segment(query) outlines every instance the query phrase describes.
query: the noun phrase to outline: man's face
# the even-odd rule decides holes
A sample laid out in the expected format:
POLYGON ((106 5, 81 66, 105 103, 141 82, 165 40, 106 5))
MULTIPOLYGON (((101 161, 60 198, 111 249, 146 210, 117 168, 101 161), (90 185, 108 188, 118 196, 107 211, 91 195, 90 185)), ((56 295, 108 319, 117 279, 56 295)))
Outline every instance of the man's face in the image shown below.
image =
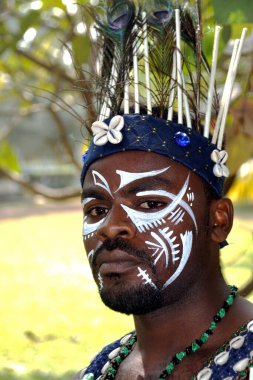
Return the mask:
POLYGON ((202 181, 191 171, 179 164, 167 158, 153 153, 139 152, 126 152, 115 154, 94 162, 90 167, 85 178, 83 193, 84 223, 83 228, 83 240, 94 278, 97 284, 103 301, 114 310, 137 314, 148 312, 164 306, 168 300, 176 299, 179 293, 194 280, 195 276, 199 276, 204 259, 200 254, 206 244, 208 220, 204 190, 202 181))

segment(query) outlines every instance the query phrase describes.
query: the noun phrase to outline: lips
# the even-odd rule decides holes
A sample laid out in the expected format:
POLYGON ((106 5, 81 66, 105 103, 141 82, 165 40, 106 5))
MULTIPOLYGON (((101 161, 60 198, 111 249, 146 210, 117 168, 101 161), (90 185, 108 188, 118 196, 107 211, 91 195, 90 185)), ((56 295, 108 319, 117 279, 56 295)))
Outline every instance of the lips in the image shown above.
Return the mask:
POLYGON ((113 273, 121 274, 134 268, 139 264, 139 261, 137 257, 131 256, 124 252, 120 250, 115 250, 108 252, 109 251, 104 251, 98 256, 97 260, 96 265, 102 275, 107 275, 113 273))

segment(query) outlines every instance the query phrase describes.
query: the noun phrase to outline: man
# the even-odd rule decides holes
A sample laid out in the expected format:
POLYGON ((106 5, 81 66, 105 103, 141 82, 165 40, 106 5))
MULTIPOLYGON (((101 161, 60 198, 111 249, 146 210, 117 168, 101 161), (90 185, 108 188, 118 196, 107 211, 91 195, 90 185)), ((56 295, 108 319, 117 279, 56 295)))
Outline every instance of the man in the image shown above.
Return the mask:
MULTIPOLYGON (((147 105, 147 115, 136 108, 134 113, 126 112, 129 99, 125 82, 124 109, 123 116, 112 110, 118 83, 121 92, 118 68, 112 67, 113 75, 109 75, 109 91, 112 96, 106 94, 99 120, 92 125, 93 137, 88 153, 85 158, 81 181, 83 186, 82 199, 84 214, 83 239, 89 262, 103 302, 113 310, 133 315, 136 331, 104 348, 91 363, 87 369, 80 372, 75 379, 98 379, 137 380, 174 379, 221 380, 248 379, 253 356, 253 309, 251 304, 238 296, 236 287, 227 285, 222 275, 219 260, 219 250, 225 243, 232 226, 233 208, 230 200, 222 197, 223 178, 228 174, 225 164, 227 155, 218 141, 212 141, 196 127, 199 121, 189 117, 182 67, 178 56, 172 63, 170 79, 177 83, 177 112, 173 112, 177 122, 165 116, 160 103, 156 109, 147 105), (176 82, 174 67, 181 73, 176 82), (180 107, 180 96, 184 105, 180 107)), ((170 54, 174 58, 180 47, 180 39, 177 16, 179 12, 175 10, 175 22, 177 50, 170 54)), ((159 9, 163 29, 169 33, 167 26, 172 21, 159 9)), ((127 29, 120 16, 114 23, 110 30, 127 29), (120 26, 115 22, 120 19, 120 26)), ((150 66, 145 66, 145 74, 152 72, 152 52, 150 49, 150 66)), ((173 88, 168 81, 166 99, 170 98, 173 88)), ((108 33, 115 50, 118 40, 111 37, 108 33)), ((135 108, 139 101, 138 93, 135 92, 135 108)), ((142 26, 152 28, 153 21, 142 26)), ((134 74, 139 71, 134 62, 134 74)), ((150 87, 146 83, 147 99, 150 87)), ((143 35, 144 47, 148 43, 143 35)), ((221 135, 220 129, 213 134, 221 135)), ((151 33, 153 39, 158 36, 151 33)), ((138 81, 135 75, 134 84, 138 81)))

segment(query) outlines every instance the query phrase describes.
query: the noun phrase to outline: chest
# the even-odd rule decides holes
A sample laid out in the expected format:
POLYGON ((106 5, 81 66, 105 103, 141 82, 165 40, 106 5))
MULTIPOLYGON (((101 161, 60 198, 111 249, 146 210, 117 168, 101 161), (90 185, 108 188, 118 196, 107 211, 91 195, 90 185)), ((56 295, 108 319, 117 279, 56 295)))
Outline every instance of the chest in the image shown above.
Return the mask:
MULTIPOLYGON (((143 362, 139 359, 131 355, 122 362, 117 372, 115 380, 158 380, 161 373, 165 368, 168 363, 164 362, 156 362, 148 363, 144 366, 143 362)), ((203 354, 196 356, 195 358, 191 357, 187 358, 177 366, 175 368, 172 374, 168 376, 167 380, 190 380, 203 366, 206 360, 206 356, 203 352, 203 354)))

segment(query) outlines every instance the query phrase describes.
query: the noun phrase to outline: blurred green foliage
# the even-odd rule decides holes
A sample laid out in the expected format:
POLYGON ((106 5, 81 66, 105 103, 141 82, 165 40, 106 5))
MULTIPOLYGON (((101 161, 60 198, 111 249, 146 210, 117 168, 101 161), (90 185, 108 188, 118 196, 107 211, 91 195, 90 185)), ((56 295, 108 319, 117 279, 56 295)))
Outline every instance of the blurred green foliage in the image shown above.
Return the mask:
POLYGON ((17 159, 14 151, 10 144, 9 145, 8 141, 3 141, 0 145, 0 167, 10 169, 13 171, 20 171, 20 166, 17 159))
POLYGON ((240 2, 237 0, 229 0, 231 1, 223 0, 213 0, 213 4, 214 8, 215 16, 217 23, 226 24, 231 24, 238 23, 236 24, 249 23, 253 23, 253 3, 247 0, 240 0, 240 2))

